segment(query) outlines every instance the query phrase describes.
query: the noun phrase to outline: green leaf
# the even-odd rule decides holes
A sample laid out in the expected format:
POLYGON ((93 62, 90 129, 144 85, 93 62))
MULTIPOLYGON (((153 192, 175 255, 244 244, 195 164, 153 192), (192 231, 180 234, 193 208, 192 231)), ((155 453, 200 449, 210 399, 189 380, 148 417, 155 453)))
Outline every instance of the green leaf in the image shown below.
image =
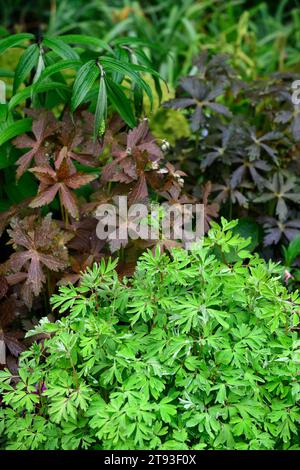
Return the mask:
POLYGON ((136 37, 118 37, 112 41, 112 44, 119 46, 126 45, 143 47, 147 47, 151 49, 155 49, 160 50, 160 49, 159 45, 149 41, 142 40, 136 37))
POLYGON ((260 235, 261 235, 259 231, 260 228, 257 223, 256 223, 250 219, 246 218, 244 218, 239 220, 237 225, 233 228, 233 233, 238 234, 242 237, 246 239, 250 237, 251 238, 251 242, 247 247, 248 251, 253 251, 258 245, 260 241, 260 235))
POLYGON ((1 103, 0 106, 0 120, 1 126, 3 122, 5 124, 7 119, 8 113, 8 105, 4 103, 1 103))
POLYGON ((13 78, 14 76, 14 72, 10 70, 6 70, 1 68, 0 71, 0 77, 9 78, 13 78))
POLYGON ((59 90, 71 93, 70 88, 65 84, 58 82, 39 82, 35 85, 31 85, 25 88, 19 92, 11 98, 8 105, 10 110, 14 109, 17 105, 25 101, 32 96, 33 93, 41 93, 55 90, 59 90))
POLYGON ((125 63, 117 60, 110 57, 100 57, 100 62, 106 71, 117 72, 129 77, 134 83, 145 91, 149 98, 152 107, 153 102, 153 98, 151 89, 149 85, 142 79, 139 73, 141 71, 155 75, 160 76, 153 70, 143 66, 129 63, 125 63))
POLYGON ((19 34, 11 35, 1 40, 0 41, 0 54, 4 53, 7 49, 18 46, 20 44, 24 41, 34 39, 34 35, 29 33, 21 33, 19 34))
POLYGON ((106 85, 105 81, 104 76, 101 76, 100 79, 99 89, 95 115, 95 122, 94 137, 96 138, 99 133, 103 134, 104 129, 103 128, 104 123, 105 123, 107 112, 107 96, 106 85))
MULTIPOLYGON (((151 69, 151 65, 152 65, 150 60, 147 56, 143 50, 138 49, 134 51, 134 53, 142 64, 148 67, 148 70, 151 69)), ((161 103, 163 94, 162 96, 161 82, 160 84, 161 79, 155 74, 153 77, 155 88, 156 91, 159 99, 159 104, 161 103)), ((164 81, 165 85, 166 84, 168 90, 168 86, 166 82, 164 81)))
POLYGON ((7 381, 11 380, 12 375, 10 371, 7 369, 3 370, 1 370, 0 373, 0 381, 7 381))
POLYGON ((293 327, 297 327, 299 323, 299 315, 296 313, 295 312, 292 316, 292 323, 293 327))
POLYGON ((70 44, 77 44, 90 46, 94 49, 99 50, 104 49, 112 53, 113 53, 113 49, 104 41, 98 38, 91 36, 79 34, 68 34, 70 35, 65 35, 59 36, 60 41, 70 44))
POLYGON ((221 384, 219 388, 219 390, 216 397, 216 402, 219 403, 224 403, 226 399, 226 388, 224 384, 221 384))
POLYGON ((38 63, 36 68, 36 72, 34 77, 33 79, 33 83, 36 83, 40 77, 42 73, 45 68, 44 55, 42 49, 40 49, 39 54, 38 63))
POLYGON ((99 68, 96 64, 94 60, 91 60, 84 64, 79 70, 74 83, 71 101, 71 108, 73 112, 83 101, 87 94, 91 89, 97 77, 99 76, 100 72, 99 68))
POLYGON ((0 133, 0 145, 1 145, 11 139, 30 130, 31 130, 32 120, 33 119, 27 118, 20 120, 13 123, 9 125, 3 130, 0 133))
POLYGON ((48 48, 52 50, 63 59, 78 60, 79 56, 75 50, 70 47, 67 43, 60 39, 47 36, 43 39, 43 44, 47 46, 48 48))
POLYGON ((16 148, 12 145, 12 143, 8 141, 1 146, 0 157, 0 169, 8 168, 10 167, 14 167, 14 166, 20 155, 16 148))
POLYGON ((52 75, 67 69, 78 69, 81 65, 81 61, 79 60, 62 60, 58 62, 46 67, 45 69, 42 73, 38 82, 44 80, 52 75))
POLYGON ((290 242, 287 248, 283 247, 283 249, 285 260, 285 266, 287 267, 291 267, 297 257, 300 253, 300 235, 298 235, 290 242))
POLYGON ((21 84, 29 74, 33 68, 37 65, 39 57, 39 48, 37 44, 31 44, 26 50, 21 57, 16 68, 14 78, 13 89, 13 93, 15 93, 21 84))
POLYGON ((172 416, 176 416, 177 412, 176 406, 168 403, 172 400, 168 397, 166 397, 161 401, 159 405, 159 409, 161 417, 164 422, 169 423, 171 422, 172 416))
POLYGON ((115 109, 120 115, 125 122, 132 128, 136 126, 136 121, 132 109, 131 104, 125 93, 123 92, 122 87, 110 81, 110 82, 106 79, 107 94, 112 104, 115 109))

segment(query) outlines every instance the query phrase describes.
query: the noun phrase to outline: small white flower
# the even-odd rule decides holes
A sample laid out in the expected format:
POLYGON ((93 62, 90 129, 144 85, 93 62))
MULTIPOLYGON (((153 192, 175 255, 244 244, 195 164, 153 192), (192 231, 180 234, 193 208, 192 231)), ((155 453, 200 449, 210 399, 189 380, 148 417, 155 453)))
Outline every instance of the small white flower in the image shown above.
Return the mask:
POLYGON ((167 174, 168 172, 167 168, 162 168, 157 172, 160 174, 167 174))
POLYGON ((163 139, 161 147, 162 151, 165 152, 169 150, 170 148, 170 143, 165 139, 163 139))

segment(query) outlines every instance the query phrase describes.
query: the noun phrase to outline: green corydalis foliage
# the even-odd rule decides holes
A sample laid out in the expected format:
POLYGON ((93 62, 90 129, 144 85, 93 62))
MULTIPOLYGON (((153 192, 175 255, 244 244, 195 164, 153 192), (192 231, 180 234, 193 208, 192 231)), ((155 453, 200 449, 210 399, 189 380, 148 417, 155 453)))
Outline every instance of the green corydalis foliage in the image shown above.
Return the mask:
POLYGON ((52 296, 52 304, 63 316, 53 324, 45 317, 30 335, 44 334, 44 343, 35 343, 21 355, 18 381, 14 384, 8 371, 0 372, 3 401, 0 418, 3 447, 10 449, 74 449, 85 448, 110 449, 299 449, 299 409, 300 389, 299 378, 300 342, 294 327, 298 324, 299 300, 298 293, 290 294, 280 282, 277 266, 247 252, 248 241, 231 231, 236 223, 223 220, 220 228, 215 222, 207 237, 191 252, 176 248, 169 257, 158 250, 154 253, 147 251, 139 260, 133 279, 120 281, 115 271, 116 261, 102 262, 84 273, 79 287, 69 285, 60 288, 60 294, 52 296), (240 260, 229 264, 227 258, 233 251, 240 260))

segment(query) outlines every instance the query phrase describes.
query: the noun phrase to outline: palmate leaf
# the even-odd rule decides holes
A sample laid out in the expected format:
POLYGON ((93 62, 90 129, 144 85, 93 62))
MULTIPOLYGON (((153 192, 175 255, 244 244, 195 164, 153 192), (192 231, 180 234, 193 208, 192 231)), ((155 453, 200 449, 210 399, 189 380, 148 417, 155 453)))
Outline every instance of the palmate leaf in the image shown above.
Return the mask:
POLYGON ((43 167, 35 167, 30 169, 40 182, 40 186, 38 194, 30 203, 30 207, 34 208, 41 207, 52 202, 59 192, 62 204, 72 217, 77 218, 79 213, 76 196, 71 190, 80 188, 82 186, 89 183, 95 179, 98 175, 76 172, 64 159, 56 170, 56 171, 51 168, 43 167))
POLYGON ((26 50, 21 57, 15 71, 13 89, 13 93, 17 92, 16 91, 24 80, 29 74, 33 68, 37 65, 39 58, 39 48, 37 44, 31 44, 26 50))
POLYGON ((287 218, 288 212, 288 206, 286 201, 291 201, 295 203, 300 203, 300 196, 297 190, 296 181, 294 175, 290 174, 283 175, 285 174, 278 172, 273 175, 272 181, 266 180, 264 181, 264 185, 266 189, 262 194, 254 199, 254 202, 261 203, 267 202, 272 200, 276 200, 276 214, 282 222, 287 218))
POLYGON ((100 74, 100 70, 95 61, 91 60, 84 64, 80 69, 76 77, 73 87, 71 102, 71 108, 73 112, 84 100, 87 94, 91 89, 95 81, 100 74))

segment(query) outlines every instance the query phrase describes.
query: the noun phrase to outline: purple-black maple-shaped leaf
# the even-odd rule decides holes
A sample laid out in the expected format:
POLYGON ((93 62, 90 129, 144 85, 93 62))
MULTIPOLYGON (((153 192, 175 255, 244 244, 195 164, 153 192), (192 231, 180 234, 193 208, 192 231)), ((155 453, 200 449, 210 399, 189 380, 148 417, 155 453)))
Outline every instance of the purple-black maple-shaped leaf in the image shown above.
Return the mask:
POLYGON ((263 187, 264 181, 263 177, 260 175, 259 171, 265 172, 271 170, 271 166, 262 160, 253 160, 245 159, 238 157, 234 159, 234 163, 241 163, 233 172, 230 180, 233 187, 237 187, 242 181, 248 173, 251 177, 252 181, 256 184, 257 187, 261 189, 263 187))
POLYGON ((229 164, 232 162, 234 156, 240 155, 241 151, 237 145, 236 145, 239 140, 236 136, 237 132, 235 123, 231 123, 227 126, 221 126, 217 133, 210 136, 207 143, 207 153, 205 149, 204 153, 205 157, 201 163, 201 168, 205 169, 211 165, 217 160, 221 160, 222 163, 229 164))
POLYGON ((262 194, 254 199, 253 202, 262 203, 274 200, 276 201, 276 214, 279 218, 282 221, 287 219, 289 209, 286 201, 291 201, 295 203, 300 203, 300 195, 296 188, 296 180, 294 176, 290 174, 285 174, 278 172, 273 175, 272 181, 264 180, 264 184, 265 190, 262 194))
POLYGON ((215 101, 217 97, 221 96, 224 92, 224 88, 223 84, 217 84, 213 86, 204 80, 200 79, 196 76, 182 77, 180 84, 183 91, 188 94, 189 97, 176 98, 164 103, 163 106, 167 108, 179 109, 192 108, 193 112, 191 116, 191 128, 194 132, 199 130, 200 126, 206 122, 205 110, 207 108, 214 111, 219 114, 229 117, 232 115, 228 108, 222 104, 215 101))
POLYGON ((258 220, 263 226, 265 232, 264 241, 264 245, 267 246, 274 244, 276 245, 283 239, 290 241, 294 238, 300 234, 300 220, 296 219, 282 221, 268 216, 258 218, 258 220))
POLYGON ((277 151, 275 147, 278 141, 283 135, 279 132, 271 131, 259 137, 256 132, 254 128, 249 129, 250 144, 247 148, 247 150, 250 160, 254 160, 258 159, 261 155, 261 151, 263 150, 272 158, 275 163, 277 163, 277 151), (273 143, 273 147, 270 146, 269 143, 273 143))
POLYGON ((195 57, 193 61, 198 70, 196 75, 200 78, 211 82, 215 84, 221 84, 225 87, 229 87, 233 95, 236 96, 240 89, 245 87, 245 85, 238 77, 236 73, 233 68, 229 65, 228 61, 229 57, 225 54, 218 54, 214 55, 210 60, 208 57, 208 51, 203 51, 199 56, 195 57))
POLYGON ((249 187, 246 182, 240 185, 239 189, 233 186, 232 182, 228 178, 224 178, 224 184, 213 184, 211 191, 214 192, 218 192, 217 198, 216 196, 214 201, 219 204, 223 204, 228 201, 232 201, 232 204, 237 204, 243 207, 248 208, 248 201, 246 196, 242 193, 240 189, 249 187))

